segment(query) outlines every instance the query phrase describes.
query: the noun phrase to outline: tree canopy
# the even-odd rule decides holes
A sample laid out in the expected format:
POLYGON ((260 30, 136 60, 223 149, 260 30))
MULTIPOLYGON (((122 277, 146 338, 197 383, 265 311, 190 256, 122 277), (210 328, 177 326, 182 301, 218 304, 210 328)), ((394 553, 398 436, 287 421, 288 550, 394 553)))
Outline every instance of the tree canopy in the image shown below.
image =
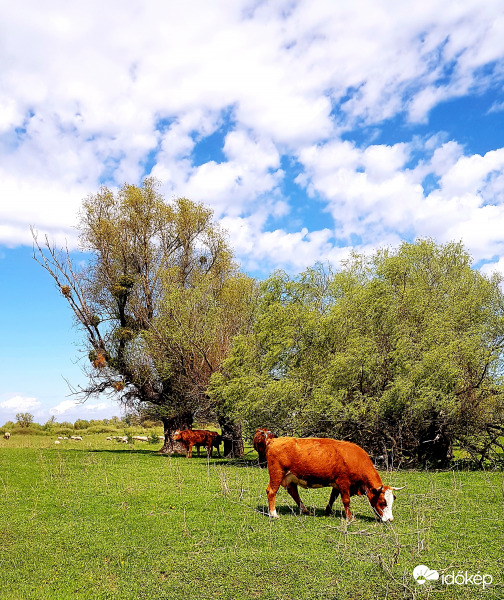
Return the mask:
POLYGON ((451 456, 454 442, 480 462, 501 454, 504 417, 502 378, 504 333, 503 298, 498 275, 489 278, 472 268, 470 257, 461 244, 436 245, 432 240, 421 240, 413 244, 403 243, 396 251, 381 250, 369 257, 354 254, 337 274, 318 266, 294 278, 278 271, 263 283, 253 332, 237 338, 221 372, 212 377, 211 394, 243 420, 250 434, 258 425, 268 425, 281 435, 326 435, 358 442, 375 456, 383 456, 389 466, 403 464, 445 464, 451 456))
POLYGON ((83 398, 107 392, 128 407, 150 408, 165 424, 167 450, 171 443, 170 433, 176 428, 191 426, 194 418, 207 418, 214 408, 205 393, 210 374, 217 369, 230 344, 231 337, 248 326, 254 282, 239 272, 223 231, 213 220, 212 210, 182 197, 168 204, 159 193, 155 179, 147 178, 141 186, 125 185, 116 193, 104 187, 83 201, 79 224, 81 250, 87 253, 87 265, 78 271, 68 252, 60 252, 47 241, 44 247, 35 239, 38 252, 36 258, 52 276, 73 310, 78 324, 86 333, 89 386, 79 391, 83 398))

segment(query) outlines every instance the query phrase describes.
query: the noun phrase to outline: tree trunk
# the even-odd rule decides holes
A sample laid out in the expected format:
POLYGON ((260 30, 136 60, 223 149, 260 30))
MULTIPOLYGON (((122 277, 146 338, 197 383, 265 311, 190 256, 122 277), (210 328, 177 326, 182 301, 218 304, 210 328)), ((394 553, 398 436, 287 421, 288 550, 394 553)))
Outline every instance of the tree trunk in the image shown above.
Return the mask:
POLYGON ((437 466, 442 468, 446 466, 452 457, 452 442, 444 423, 439 424, 438 419, 432 421, 430 425, 420 438, 418 446, 418 462, 424 466, 431 465, 437 466))
POLYGON ((163 417, 162 420, 164 428, 164 445, 159 451, 160 454, 186 454, 186 448, 179 442, 173 441, 172 436, 177 429, 191 429, 193 424, 193 418, 192 414, 188 412, 174 417, 168 418, 163 417))
POLYGON ((224 418, 219 419, 219 424, 221 428, 221 434, 224 445, 224 457, 229 458, 238 458, 243 456, 244 452, 244 447, 242 435, 242 429, 240 424, 234 421, 224 418))

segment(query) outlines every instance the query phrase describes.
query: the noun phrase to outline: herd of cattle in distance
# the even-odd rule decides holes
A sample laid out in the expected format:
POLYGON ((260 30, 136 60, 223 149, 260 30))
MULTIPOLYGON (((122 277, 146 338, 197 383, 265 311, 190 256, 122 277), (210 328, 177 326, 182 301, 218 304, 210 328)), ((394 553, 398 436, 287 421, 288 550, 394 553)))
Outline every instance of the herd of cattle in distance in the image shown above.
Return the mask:
MULTIPOLYGON (((275 497, 280 486, 284 487, 296 503, 301 513, 309 514, 298 493, 298 486, 305 488, 332 487, 331 494, 324 513, 330 516, 334 502, 340 494, 346 518, 349 522, 354 519, 350 509, 350 497, 356 495, 366 495, 376 517, 384 522, 393 520, 392 507, 395 497, 394 492, 403 488, 384 485, 369 456, 366 451, 354 443, 326 438, 306 438, 276 437, 268 428, 258 428, 253 439, 253 446, 258 454, 258 459, 261 466, 267 465, 269 473, 269 484, 266 491, 270 518, 279 518, 275 506, 275 497)), ((223 438, 215 432, 204 430, 177 430, 171 438, 182 443, 186 450, 186 457, 190 458, 195 445, 200 456, 200 446, 206 446, 208 458, 212 455, 212 448, 216 448, 220 457, 219 446, 223 438)))

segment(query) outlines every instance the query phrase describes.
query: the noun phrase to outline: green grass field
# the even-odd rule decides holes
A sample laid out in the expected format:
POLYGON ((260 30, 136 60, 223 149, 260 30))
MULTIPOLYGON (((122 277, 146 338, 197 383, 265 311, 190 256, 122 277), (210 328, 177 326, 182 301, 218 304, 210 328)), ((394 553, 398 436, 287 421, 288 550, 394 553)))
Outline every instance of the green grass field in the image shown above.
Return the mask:
POLYGON ((130 446, 105 441, 106 435, 86 436, 82 442, 63 441, 58 447, 50 437, 23 436, 0 441, 0 597, 5 600, 88 599, 276 599, 307 600, 504 598, 503 558, 504 552, 504 473, 476 472, 398 472, 381 474, 386 484, 408 486, 397 494, 393 524, 376 523, 366 498, 351 498, 356 521, 347 525, 341 516, 339 499, 336 517, 323 517, 330 489, 301 490, 303 501, 314 508, 314 516, 298 516, 288 494, 281 488, 276 499, 281 518, 271 522, 266 513, 267 470, 254 467, 252 462, 220 459, 193 458, 160 456, 155 446, 140 443, 130 446), (411 574, 419 563, 439 571, 440 576, 459 575, 458 583, 448 584, 439 581, 418 585, 411 574), (461 573, 491 575, 494 583, 483 588, 480 583, 461 583, 461 573))

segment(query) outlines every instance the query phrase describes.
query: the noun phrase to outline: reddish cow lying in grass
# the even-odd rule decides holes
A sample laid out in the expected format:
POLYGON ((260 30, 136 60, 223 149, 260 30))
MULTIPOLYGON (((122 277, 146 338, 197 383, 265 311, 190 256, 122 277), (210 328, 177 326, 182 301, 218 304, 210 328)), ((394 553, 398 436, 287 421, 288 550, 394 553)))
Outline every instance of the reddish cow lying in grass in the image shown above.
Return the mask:
POLYGON ((354 520, 349 507, 351 495, 367 495, 374 512, 384 522, 393 520, 392 505, 395 498, 393 491, 400 489, 384 485, 369 456, 362 448, 353 443, 325 438, 292 438, 284 437, 268 440, 266 453, 270 480, 267 489, 270 516, 274 518, 278 517, 275 507, 275 497, 280 485, 285 487, 303 513, 309 512, 300 499, 297 486, 305 488, 333 487, 326 509, 326 515, 330 515, 334 501, 340 493, 347 520, 354 520))
POLYGON ((216 432, 205 430, 176 430, 171 438, 175 441, 180 441, 186 449, 186 457, 191 458, 193 445, 195 445, 197 449, 197 455, 200 456, 200 446, 204 445, 207 449, 207 454, 210 458, 212 454, 212 446, 217 449, 219 458, 221 456, 219 447, 221 442, 221 436, 216 432))
POLYGON ((266 463, 266 449, 267 441, 270 439, 276 438, 276 435, 272 433, 269 429, 264 427, 262 428, 257 428, 253 440, 253 448, 257 451, 258 455, 259 465, 264 466, 266 463))

